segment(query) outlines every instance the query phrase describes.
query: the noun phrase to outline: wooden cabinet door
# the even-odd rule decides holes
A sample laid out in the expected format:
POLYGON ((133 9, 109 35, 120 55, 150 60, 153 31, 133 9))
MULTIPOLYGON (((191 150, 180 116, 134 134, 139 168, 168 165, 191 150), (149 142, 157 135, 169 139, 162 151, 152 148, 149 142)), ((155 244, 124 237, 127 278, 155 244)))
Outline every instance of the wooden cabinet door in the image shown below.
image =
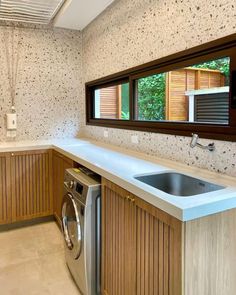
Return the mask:
POLYGON ((1 153, 0 156, 0 224, 4 224, 12 222, 11 221, 11 204, 10 183, 10 154, 5 154, 1 153))
POLYGON ((54 215, 56 218, 58 223, 60 224, 61 222, 61 211, 62 201, 64 193, 64 189, 63 185, 65 170, 73 167, 73 160, 70 159, 66 157, 55 151, 53 151, 53 201, 53 207, 54 215))
POLYGON ((182 222, 164 212, 139 198, 135 197, 133 202, 135 203, 136 227, 136 294, 139 295, 181 295, 182 266, 181 241, 182 241, 181 234, 182 222))
POLYGON ((102 179, 102 275, 101 279, 102 294, 109 295, 181 295, 181 233, 182 223, 178 220, 114 184, 104 179, 102 179))
POLYGON ((101 258, 102 263, 101 286, 101 293, 104 295, 136 295, 135 288, 135 250, 134 245, 135 233, 134 229, 135 221, 135 207, 132 203, 127 201, 129 193, 125 190, 104 179, 102 181, 102 226, 101 230, 102 234, 102 240, 101 245, 102 249, 101 258))
POLYGON ((34 151, 15 152, 11 154, 10 163, 11 161, 11 184, 12 206, 12 222, 52 215, 53 211, 52 186, 52 164, 51 157, 52 151, 48 150, 38 150, 34 151))

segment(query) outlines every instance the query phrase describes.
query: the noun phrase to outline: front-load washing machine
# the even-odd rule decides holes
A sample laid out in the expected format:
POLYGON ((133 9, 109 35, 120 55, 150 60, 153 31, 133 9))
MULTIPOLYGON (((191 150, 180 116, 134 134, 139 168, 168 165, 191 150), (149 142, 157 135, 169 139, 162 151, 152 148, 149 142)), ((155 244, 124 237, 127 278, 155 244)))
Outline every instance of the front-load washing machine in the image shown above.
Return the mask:
POLYGON ((72 169, 74 168, 65 170, 64 185, 64 196, 62 204, 62 229, 64 234, 66 263, 82 295, 95 295, 100 293, 100 197, 101 187, 100 180, 92 175, 87 175, 78 169, 72 169))

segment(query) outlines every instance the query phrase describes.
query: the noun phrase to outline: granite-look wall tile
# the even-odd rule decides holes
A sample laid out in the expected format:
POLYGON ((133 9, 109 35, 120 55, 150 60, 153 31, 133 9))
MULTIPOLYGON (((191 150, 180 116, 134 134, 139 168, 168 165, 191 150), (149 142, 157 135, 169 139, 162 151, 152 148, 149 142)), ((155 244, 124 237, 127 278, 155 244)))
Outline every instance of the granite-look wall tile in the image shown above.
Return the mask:
MULTIPOLYGON (((20 50, 15 102, 17 114, 17 136, 15 140, 40 139, 69 137, 77 135, 79 128, 79 119, 82 82, 82 37, 80 32, 60 29, 26 28, 18 27, 14 29, 14 40, 18 42, 18 36, 20 36, 20 50)), ((8 36, 13 27, 4 26, 0 26, 0 73, 1 77, 0 88, 0 141, 10 140, 6 136, 6 125, 5 114, 9 112, 11 104, 7 71, 6 51, 4 41, 4 36, 8 36)), ((7 45, 11 47, 11 38, 7 45)))
POLYGON ((146 153, 145 154, 177 161, 184 163, 188 165, 206 169, 217 172, 226 174, 232 176, 236 176, 236 142, 227 142, 199 138, 199 142, 206 145, 213 141, 214 141, 217 149, 213 152, 209 152, 195 147, 194 149, 190 148, 190 138, 188 137, 169 135, 155 133, 135 131, 108 128, 104 128, 93 126, 88 127, 90 128, 82 129, 80 135, 86 137, 102 142, 115 145, 124 148, 146 153), (131 142, 131 135, 137 135, 139 140, 138 145, 131 142), (108 139, 103 136, 104 130, 108 130, 108 139))
MULTIPOLYGON (((83 32, 83 73, 85 82, 95 79, 177 52, 236 32, 236 5, 234 0, 195 0, 121 0, 115 2, 86 28, 83 32)), ((109 129, 109 136, 106 140, 103 136, 104 128, 99 127, 85 126, 85 101, 82 101, 84 111, 81 115, 82 135, 127 148, 144 152, 148 154, 171 159, 195 166, 236 176, 236 143, 216 141, 216 150, 213 154, 196 148, 192 150, 189 146, 190 138, 153 133, 137 132, 127 130, 109 129), (139 144, 131 144, 130 136, 137 133, 139 137, 139 144)), ((200 140, 204 144, 208 144, 210 140, 200 140)))

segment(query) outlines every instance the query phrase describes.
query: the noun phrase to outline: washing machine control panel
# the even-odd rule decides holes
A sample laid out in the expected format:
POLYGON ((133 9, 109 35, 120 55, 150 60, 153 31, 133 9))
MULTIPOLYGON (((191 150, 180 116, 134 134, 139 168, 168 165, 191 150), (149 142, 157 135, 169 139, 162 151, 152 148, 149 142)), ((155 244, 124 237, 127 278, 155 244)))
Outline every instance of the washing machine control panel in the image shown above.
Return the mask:
POLYGON ((83 192, 83 186, 78 182, 77 181, 75 188, 76 192, 80 194, 81 196, 83 192))
POLYGON ((79 200, 83 203, 86 204, 88 197, 89 191, 96 191, 94 190, 100 191, 100 188, 101 184, 95 179, 85 174, 79 170, 78 169, 70 168, 72 169, 68 169, 65 171, 64 184, 64 189, 65 193, 70 192, 73 196, 74 197, 79 200))

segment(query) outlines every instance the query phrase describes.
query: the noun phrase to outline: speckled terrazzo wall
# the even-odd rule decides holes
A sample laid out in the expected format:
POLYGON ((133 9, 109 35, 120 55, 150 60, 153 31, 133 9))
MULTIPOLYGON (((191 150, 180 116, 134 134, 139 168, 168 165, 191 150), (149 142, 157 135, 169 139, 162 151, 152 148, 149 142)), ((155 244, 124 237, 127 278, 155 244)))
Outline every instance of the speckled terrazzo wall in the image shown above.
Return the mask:
MULTIPOLYGON (((18 40, 19 34, 22 45, 20 49, 17 81, 16 90, 17 94, 16 99, 17 121, 18 127, 16 140, 41 139, 69 137, 76 135, 79 129, 79 118, 82 83, 82 40, 81 33, 77 31, 63 30, 59 29, 25 28, 14 28, 14 40, 18 40)), ((5 26, 0 26, 0 75, 1 79, 0 84, 0 141, 10 140, 6 136, 6 125, 5 114, 10 111, 11 102, 9 90, 9 83, 7 73, 6 50, 4 43, 5 38, 13 28, 5 26)), ((11 47, 11 42, 7 41, 11 47)))
MULTIPOLYGON (((83 31, 83 54, 84 74, 85 82, 107 75, 189 48, 236 32, 236 5, 235 0, 173 0, 121 0, 115 2, 101 15, 83 31)), ((216 141, 216 151, 211 153, 197 149, 190 149, 189 144, 190 138, 184 137, 113 129, 109 129, 109 136, 106 140, 103 136, 104 128, 99 127, 83 126, 81 134, 98 140, 141 151, 146 153, 176 160, 191 165, 236 176, 236 143, 216 141), (139 138, 139 144, 132 144, 130 138, 131 134, 137 134, 139 138)), ((81 123, 85 123, 85 111, 81 117, 81 123)), ((202 140, 203 143, 208 143, 208 140, 202 140)))

